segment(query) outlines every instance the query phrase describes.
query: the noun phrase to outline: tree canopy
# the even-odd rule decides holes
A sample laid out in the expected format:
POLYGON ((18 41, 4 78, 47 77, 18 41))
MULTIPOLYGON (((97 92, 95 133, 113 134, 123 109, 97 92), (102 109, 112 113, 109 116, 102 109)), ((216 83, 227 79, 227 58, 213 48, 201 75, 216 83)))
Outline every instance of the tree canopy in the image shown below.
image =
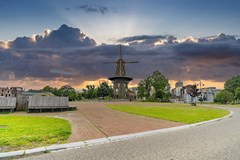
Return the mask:
POLYGON ((169 93, 170 87, 168 80, 162 73, 158 71, 154 71, 152 75, 148 76, 147 78, 141 81, 140 82, 138 85, 138 96, 141 98, 151 99, 155 101, 169 101, 169 99, 171 96, 170 91, 169 93))
POLYGON ((240 87, 237 87, 235 90, 234 94, 236 95, 234 96, 235 100, 240 101, 240 87))
POLYGON ((87 85, 85 89, 83 89, 83 91, 82 96, 86 99, 93 99, 97 97, 97 94, 95 85, 87 85))
POLYGON ((216 96, 215 101, 216 102, 220 103, 225 104, 233 102, 234 98, 234 94, 226 90, 224 90, 220 91, 216 96))
POLYGON ((109 86, 107 82, 102 82, 104 83, 101 83, 97 89, 97 95, 98 97, 102 97, 104 99, 106 97, 113 97, 113 88, 109 86))
POLYGON ((78 97, 77 93, 74 88, 68 85, 64 85, 66 86, 63 86, 59 89, 48 86, 46 86, 41 90, 44 92, 49 92, 55 95, 56 96, 64 96, 69 97, 69 101, 72 101, 79 100, 78 97))
POLYGON ((234 93, 236 88, 240 87, 240 76, 239 75, 234 77, 233 77, 225 82, 224 86, 225 90, 230 91, 228 92, 234 93))

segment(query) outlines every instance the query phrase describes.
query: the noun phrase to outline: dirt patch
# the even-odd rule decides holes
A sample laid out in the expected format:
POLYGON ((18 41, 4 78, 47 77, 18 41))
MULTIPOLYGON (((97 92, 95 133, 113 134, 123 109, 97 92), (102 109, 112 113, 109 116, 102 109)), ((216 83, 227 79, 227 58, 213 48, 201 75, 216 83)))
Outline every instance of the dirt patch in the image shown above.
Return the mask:
POLYGON ((6 128, 8 126, 6 125, 0 125, 0 128, 6 128))

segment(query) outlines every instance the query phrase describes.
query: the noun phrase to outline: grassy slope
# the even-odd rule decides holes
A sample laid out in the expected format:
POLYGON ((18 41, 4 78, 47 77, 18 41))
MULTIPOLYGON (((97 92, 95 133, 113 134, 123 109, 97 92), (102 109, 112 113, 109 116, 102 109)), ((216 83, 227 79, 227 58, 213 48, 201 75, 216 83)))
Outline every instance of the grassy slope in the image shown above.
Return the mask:
POLYGON ((189 105, 185 105, 181 104, 180 105, 176 104, 165 104, 167 105, 157 106, 146 106, 138 105, 140 106, 133 105, 135 106, 127 105, 109 105, 108 107, 116 110, 130 113, 149 117, 156 118, 173 121, 191 124, 191 123, 195 123, 212 119, 221 117, 226 115, 229 114, 229 111, 220 109, 207 108, 203 107, 193 107, 189 105))
POLYGON ((67 141, 67 139, 71 133, 71 128, 67 120, 60 119, 56 118, 41 117, 21 116, 4 115, 0 117, 0 152, 3 151, 22 149, 37 147, 52 144, 59 143, 63 143, 67 141))

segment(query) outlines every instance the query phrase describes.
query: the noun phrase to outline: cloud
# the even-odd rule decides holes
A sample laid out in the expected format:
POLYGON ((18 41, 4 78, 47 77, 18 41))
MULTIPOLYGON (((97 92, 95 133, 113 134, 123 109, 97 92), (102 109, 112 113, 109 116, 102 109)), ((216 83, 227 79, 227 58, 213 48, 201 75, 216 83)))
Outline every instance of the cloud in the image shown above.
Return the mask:
MULTIPOLYGON (((51 84, 69 84, 77 87, 85 81, 93 81, 101 78, 114 76, 116 64, 106 64, 103 62, 115 61, 118 59, 119 45, 96 45, 94 39, 89 38, 78 29, 62 25, 59 29, 50 31, 45 30, 43 35, 36 35, 32 37, 21 37, 9 42, 8 48, 0 47, 0 78, 2 83, 11 81, 11 84, 22 81, 25 85, 27 81, 31 86, 30 81, 36 83, 51 82, 51 84)), ((130 44, 122 47, 124 59, 130 61, 135 60, 141 62, 137 64, 127 64, 126 69, 127 75, 135 79, 142 79, 149 75, 155 70, 159 70, 171 80, 209 80, 222 82, 240 73, 239 67, 240 65, 240 41, 234 36, 223 34, 202 38, 197 38, 189 37, 181 39, 171 35, 163 36, 159 35, 153 36, 136 36, 123 38, 119 41, 130 44), (139 41, 137 45, 132 43, 139 41)), ((5 44, 5 41, 0 44, 5 44)))
POLYGON ((147 40, 154 40, 165 39, 168 37, 164 35, 151 35, 153 36, 147 35, 138 35, 140 36, 125 37, 118 40, 118 42, 124 42, 124 43, 136 41, 147 40))
POLYGON ((86 13, 99 13, 103 15, 110 12, 115 13, 116 13, 116 8, 112 7, 108 7, 100 5, 81 5, 79 6, 75 6, 71 8, 67 7, 67 8, 64 9, 68 11, 69 11, 73 9, 76 10, 80 10, 86 13))
POLYGON ((176 37, 172 35, 141 35, 137 36, 127 37, 122 38, 117 41, 118 42, 122 43, 141 48, 151 47, 156 45, 160 45, 168 43, 178 43, 176 37))
POLYGON ((1 41, 0 42, 0 49, 8 48, 7 47, 7 42, 1 41))
POLYGON ((8 42, 9 49, 10 48, 18 49, 29 48, 61 48, 78 47, 95 46, 96 42, 95 41, 84 34, 80 32, 80 29, 70 27, 64 24, 63 24, 56 30, 46 30, 44 31, 44 35, 35 35, 32 37, 19 37, 17 38, 13 41, 8 42))

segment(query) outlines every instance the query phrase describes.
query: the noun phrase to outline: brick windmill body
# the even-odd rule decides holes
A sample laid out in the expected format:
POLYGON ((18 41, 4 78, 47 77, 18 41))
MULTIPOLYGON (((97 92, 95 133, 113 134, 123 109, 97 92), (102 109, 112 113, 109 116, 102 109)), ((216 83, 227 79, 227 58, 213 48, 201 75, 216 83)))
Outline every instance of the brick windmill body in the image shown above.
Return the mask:
POLYGON ((120 46, 119 59, 115 62, 106 62, 109 63, 116 63, 116 72, 114 77, 110 77, 109 80, 111 80, 113 84, 114 96, 114 98, 119 99, 124 99, 129 98, 128 91, 128 83, 133 79, 131 78, 126 76, 125 64, 126 65, 128 63, 139 63, 136 61, 124 61, 122 58, 122 49, 120 44, 120 46))

